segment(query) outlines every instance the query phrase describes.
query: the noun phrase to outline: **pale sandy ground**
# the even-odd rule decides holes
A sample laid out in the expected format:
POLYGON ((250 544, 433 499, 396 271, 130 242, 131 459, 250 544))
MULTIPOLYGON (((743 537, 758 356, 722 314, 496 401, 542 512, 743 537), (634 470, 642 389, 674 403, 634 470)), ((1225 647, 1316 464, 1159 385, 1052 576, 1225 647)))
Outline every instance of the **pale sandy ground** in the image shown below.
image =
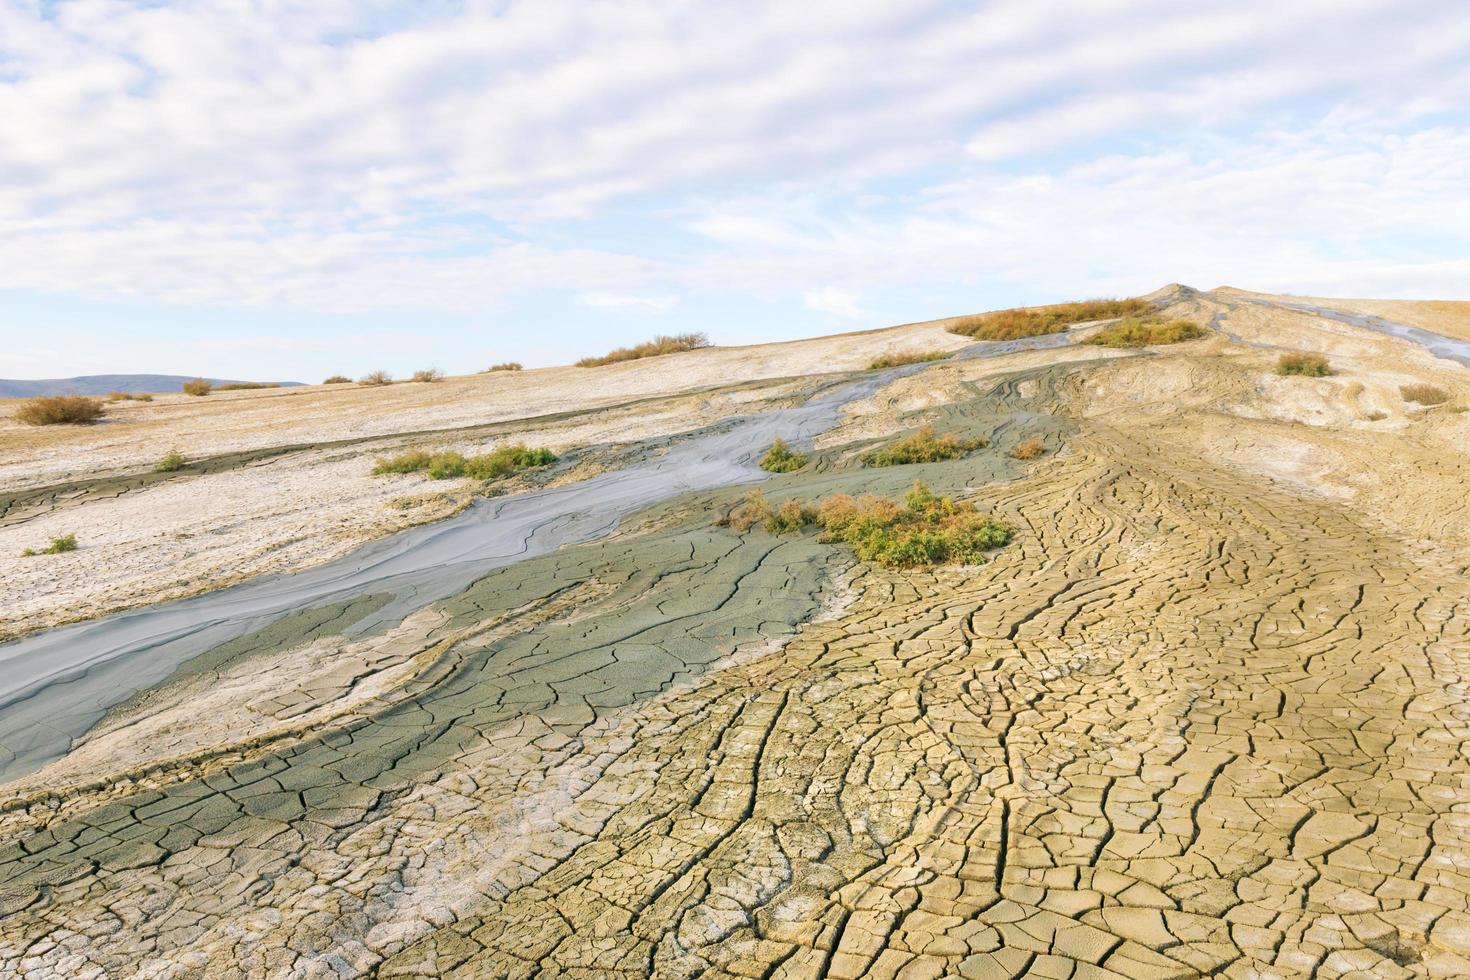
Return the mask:
MULTIPOLYGON (((431 481, 421 475, 371 477, 373 457, 408 446, 478 453, 496 442, 454 435, 395 438, 394 433, 461 426, 582 409, 574 418, 515 426, 506 436, 562 451, 579 446, 635 441, 688 430, 792 393, 792 382, 709 394, 719 384, 860 368, 880 354, 903 350, 958 349, 968 343, 936 322, 781 344, 706 350, 596 369, 564 368, 473 376, 377 389, 342 386, 159 398, 155 403, 118 405, 106 426, 31 429, 0 421, 0 491, 98 474, 142 470, 173 446, 193 455, 375 435, 384 438, 352 447, 297 452, 235 470, 184 479, 47 513, 0 529, 0 637, 202 591, 262 574, 297 570, 338 557, 366 540, 452 513, 468 500, 470 481, 431 481), (20 552, 64 533, 75 533, 83 547, 75 553, 22 560, 20 552), (682 391, 692 394, 619 408, 610 405, 682 391)), ((1084 345, 976 361, 940 362, 849 407, 844 423, 822 440, 825 447, 892 432, 900 416, 967 397, 964 386, 1061 359, 1111 358, 1115 364, 1092 375, 1076 404, 1088 416, 1188 421, 1187 439, 1202 440, 1221 461, 1311 493, 1334 497, 1366 495, 1368 511, 1421 530, 1445 523, 1435 495, 1413 478, 1427 467, 1463 476, 1464 447, 1470 446, 1470 415, 1448 407, 1427 411, 1402 401, 1399 385, 1427 380, 1457 393, 1456 404, 1470 406, 1470 370, 1431 356, 1410 343, 1313 316, 1237 302, 1223 324, 1243 345, 1217 335, 1150 358, 1084 345), (1339 373, 1326 379, 1281 378, 1271 371, 1281 350, 1325 352, 1339 373)), ((1207 322, 1232 300, 1234 291, 1183 296, 1170 312, 1207 322)), ((1470 304, 1425 304, 1449 335, 1446 317, 1470 304)), ((1470 318, 1453 321, 1470 332, 1470 318)))

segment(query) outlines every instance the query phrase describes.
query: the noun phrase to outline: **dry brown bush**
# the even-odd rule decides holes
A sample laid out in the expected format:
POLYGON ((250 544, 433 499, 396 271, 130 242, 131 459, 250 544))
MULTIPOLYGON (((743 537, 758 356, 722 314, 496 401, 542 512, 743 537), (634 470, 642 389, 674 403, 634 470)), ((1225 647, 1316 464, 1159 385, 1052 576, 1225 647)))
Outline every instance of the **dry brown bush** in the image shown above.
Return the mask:
POLYGON ((26 400, 14 413, 14 420, 27 425, 88 424, 96 421, 105 415, 105 407, 99 399, 85 396, 41 396, 26 400))
POLYGON ((712 346, 708 337, 702 333, 687 333, 670 336, 661 335, 648 342, 631 347, 618 348, 600 357, 588 357, 577 361, 577 367, 592 367, 704 348, 712 346))

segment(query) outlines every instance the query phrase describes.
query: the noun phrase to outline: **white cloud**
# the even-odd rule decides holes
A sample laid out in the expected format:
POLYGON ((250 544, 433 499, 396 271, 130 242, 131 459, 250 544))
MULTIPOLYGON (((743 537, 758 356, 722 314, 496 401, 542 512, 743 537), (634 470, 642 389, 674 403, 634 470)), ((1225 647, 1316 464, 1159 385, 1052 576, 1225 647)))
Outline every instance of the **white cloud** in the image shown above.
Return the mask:
POLYGON ((601 309, 620 310, 629 309, 654 313, 664 313, 673 309, 680 302, 676 296, 668 295, 647 296, 599 292, 583 294, 578 300, 585 306, 601 309))
POLYGON ((867 315, 859 306, 860 296, 856 293, 831 286, 826 286, 805 292, 803 298, 804 306, 808 309, 845 318, 860 319, 867 315))

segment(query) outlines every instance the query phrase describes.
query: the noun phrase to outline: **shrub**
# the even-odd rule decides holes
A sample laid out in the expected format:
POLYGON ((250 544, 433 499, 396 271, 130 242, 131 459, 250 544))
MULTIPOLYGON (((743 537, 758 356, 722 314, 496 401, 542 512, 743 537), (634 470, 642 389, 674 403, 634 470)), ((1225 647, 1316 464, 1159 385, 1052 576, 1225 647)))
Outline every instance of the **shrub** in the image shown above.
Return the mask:
POLYGON ((360 379, 358 383, 364 386, 384 386, 392 383, 392 379, 388 372, 382 370, 378 370, 369 373, 360 379))
POLYGON ((518 362, 503 362, 489 367, 480 373, 488 373, 504 371, 519 371, 523 370, 523 365, 518 362))
POLYGON ((963 440, 951 434, 936 437, 932 425, 927 425, 911 435, 889 445, 869 452, 861 458, 865 466, 878 467, 947 460, 961 457, 976 449, 985 447, 987 443, 985 439, 963 440))
POLYGON ((741 502, 733 508, 722 518, 716 522, 718 526, 726 526, 738 532, 743 532, 759 523, 763 525, 774 517, 775 512, 760 490, 756 488, 748 491, 741 502))
POLYGON ((1087 344, 1116 348, 1129 348, 1178 343, 1200 338, 1206 335, 1206 331, 1195 323, 1187 320, 1166 321, 1156 317, 1135 318, 1131 317, 1102 329, 1087 339, 1087 344))
POLYGON ((786 500, 763 523, 764 529, 771 533, 777 534, 798 532, 817 518, 814 511, 795 500, 786 500))
POLYGON ((869 365, 868 370, 878 370, 918 363, 923 363, 943 360, 951 356, 951 352, 937 351, 920 352, 914 351, 902 351, 883 355, 872 361, 869 365))
POLYGON ((187 464, 184 456, 176 450, 171 450, 161 458, 154 470, 160 472, 175 472, 180 470, 187 464))
POLYGON ((215 386, 214 390, 219 391, 253 390, 264 389, 272 389, 281 387, 280 383, 238 382, 222 384, 215 386))
POLYGON ((1424 405, 1437 405, 1446 402, 1450 396, 1446 390, 1434 385, 1422 383, 1415 383, 1401 386, 1400 391, 1403 398, 1408 401, 1424 405))
POLYGON ((29 557, 45 554, 56 554, 78 550, 75 534, 70 533, 52 538, 48 546, 38 551, 30 548, 24 549, 20 556, 29 557))
POLYGON ((1154 305, 1140 298, 1123 299, 1097 299, 1041 307, 1010 309, 960 318, 948 327, 949 332, 982 340, 999 341, 1059 332, 1076 323, 1129 316, 1138 316, 1152 312, 1154 305))
POLYGON ((373 469, 373 475, 410 473, 423 470, 432 480, 466 477, 481 480, 494 480, 526 469, 547 465, 556 461, 556 455, 546 448, 529 448, 520 443, 501 447, 487 454, 469 457, 453 451, 430 454, 421 450, 409 451, 394 457, 380 458, 373 469))
POLYGON ((1031 438, 1017 444, 1011 451, 1011 457, 1018 460, 1030 460, 1040 457, 1045 451, 1044 443, 1039 438, 1031 438))
POLYGON ((415 450, 403 453, 396 456, 378 459, 372 471, 372 475, 393 474, 404 474, 426 469, 429 465, 431 457, 427 452, 415 450))
POLYGON ((1320 377, 1329 376, 1334 373, 1325 357, 1319 354, 1307 353, 1285 353, 1279 359, 1275 370, 1278 375, 1320 377))
POLYGON ((415 371, 411 377, 411 381, 415 382, 428 383, 436 382, 443 377, 443 372, 436 368, 429 368, 415 371))
POLYGON ((41 396, 26 400, 14 413, 14 419, 26 425, 87 424, 94 422, 105 414, 105 407, 101 401, 95 398, 83 396, 41 396))
POLYGON ((153 395, 144 393, 132 393, 120 391, 111 391, 106 398, 108 402, 130 401, 151 402, 153 399, 153 395))
POLYGON ((343 375, 332 375, 321 382, 325 385, 330 385, 350 383, 351 379, 343 375))
POLYGON ((197 378, 184 382, 181 388, 182 392, 193 396, 200 397, 205 396, 211 393, 213 387, 211 383, 203 379, 197 378))
POLYGON ((792 472, 803 467, 807 461, 807 455, 792 451, 784 440, 778 437, 774 441, 759 463, 760 468, 769 472, 778 473, 792 472))
POLYGON ((577 367, 592 367, 704 348, 712 346, 708 337, 702 333, 688 333, 671 336, 658 335, 651 341, 631 347, 618 348, 600 357, 588 357, 577 361, 577 367))

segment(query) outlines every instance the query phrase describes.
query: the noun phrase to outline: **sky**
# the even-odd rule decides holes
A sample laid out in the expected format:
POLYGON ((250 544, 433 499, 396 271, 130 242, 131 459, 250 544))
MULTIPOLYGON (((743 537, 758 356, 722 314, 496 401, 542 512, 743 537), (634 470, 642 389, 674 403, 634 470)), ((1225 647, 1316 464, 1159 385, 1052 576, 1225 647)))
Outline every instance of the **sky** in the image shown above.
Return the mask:
POLYGON ((702 330, 724 345, 789 339, 1012 306, 1145 292, 1170 282, 1322 295, 1470 299, 1470 5, 1461 0, 1121 0, 988 2, 747 0, 737 4, 625 0, 350 0, 0 0, 0 377, 27 378, 134 372, 306 381, 382 368, 398 376, 428 366, 465 374, 503 360, 554 365, 660 334, 702 330))

